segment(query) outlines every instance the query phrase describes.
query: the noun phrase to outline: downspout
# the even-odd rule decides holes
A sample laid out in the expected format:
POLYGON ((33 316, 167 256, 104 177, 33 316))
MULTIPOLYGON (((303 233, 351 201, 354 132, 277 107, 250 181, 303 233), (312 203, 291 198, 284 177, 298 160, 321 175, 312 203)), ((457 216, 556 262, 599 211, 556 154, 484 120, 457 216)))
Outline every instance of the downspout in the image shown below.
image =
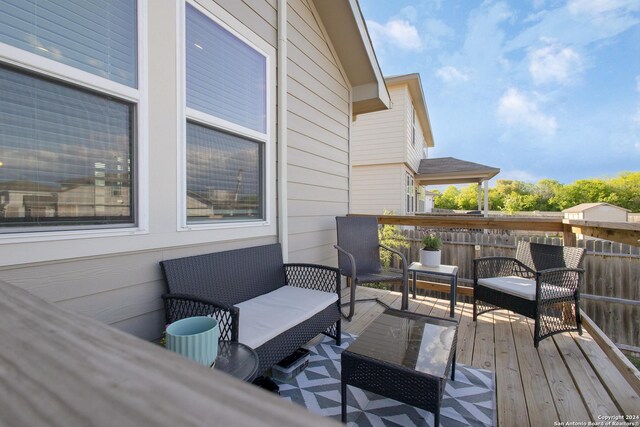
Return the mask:
POLYGON ((288 202, 287 185, 288 181, 287 172, 287 82, 287 28, 288 24, 287 15, 287 0, 278 0, 278 23, 277 88, 277 141, 278 153, 277 157, 278 163, 277 173, 278 187, 278 235, 279 241, 282 247, 284 262, 288 261, 289 248, 288 229, 288 202))

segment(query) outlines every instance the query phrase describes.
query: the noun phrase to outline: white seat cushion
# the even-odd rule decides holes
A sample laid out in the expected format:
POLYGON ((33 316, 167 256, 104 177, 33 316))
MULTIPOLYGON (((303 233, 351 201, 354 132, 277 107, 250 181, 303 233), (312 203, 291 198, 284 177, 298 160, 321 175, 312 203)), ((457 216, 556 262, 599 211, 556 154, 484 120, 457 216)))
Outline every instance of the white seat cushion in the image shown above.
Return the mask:
MULTIPOLYGON (((504 277, 500 277, 484 278, 478 279, 478 283, 486 287, 511 295, 532 301, 536 301, 536 284, 535 280, 514 276, 508 276, 504 277)), ((568 297, 573 295, 573 292, 569 289, 553 285, 544 285, 553 291, 555 297, 568 297)))
POLYGON ((239 341, 255 349, 273 338, 315 315, 337 301, 337 294, 290 286, 284 286, 279 289, 235 305, 240 310, 239 331, 239 341))

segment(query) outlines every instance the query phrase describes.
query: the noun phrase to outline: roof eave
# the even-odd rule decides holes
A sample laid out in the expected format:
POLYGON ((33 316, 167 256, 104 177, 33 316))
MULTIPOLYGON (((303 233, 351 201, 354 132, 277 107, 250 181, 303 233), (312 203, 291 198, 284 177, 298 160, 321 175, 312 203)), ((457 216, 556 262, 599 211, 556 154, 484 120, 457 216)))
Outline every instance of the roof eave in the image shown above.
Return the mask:
POLYGON ((378 62, 357 0, 313 0, 314 5, 331 41, 352 88, 352 114, 355 115, 389 109, 391 105, 390 97, 378 62))
POLYGON ((413 73, 411 74, 388 77, 384 78, 388 85, 403 84, 407 84, 412 99, 417 113, 418 120, 423 130, 426 145, 431 148, 435 146, 428 110, 419 73, 413 73))

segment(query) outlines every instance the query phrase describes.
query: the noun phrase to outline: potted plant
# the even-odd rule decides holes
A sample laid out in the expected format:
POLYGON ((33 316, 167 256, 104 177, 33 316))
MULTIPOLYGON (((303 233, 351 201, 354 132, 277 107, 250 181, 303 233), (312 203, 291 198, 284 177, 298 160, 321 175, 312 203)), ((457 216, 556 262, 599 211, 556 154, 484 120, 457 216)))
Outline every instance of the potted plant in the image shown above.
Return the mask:
POLYGON ((436 267, 440 265, 441 259, 441 253, 442 241, 438 235, 432 234, 426 234, 422 239, 422 248, 420 251, 420 263, 425 266, 436 267))

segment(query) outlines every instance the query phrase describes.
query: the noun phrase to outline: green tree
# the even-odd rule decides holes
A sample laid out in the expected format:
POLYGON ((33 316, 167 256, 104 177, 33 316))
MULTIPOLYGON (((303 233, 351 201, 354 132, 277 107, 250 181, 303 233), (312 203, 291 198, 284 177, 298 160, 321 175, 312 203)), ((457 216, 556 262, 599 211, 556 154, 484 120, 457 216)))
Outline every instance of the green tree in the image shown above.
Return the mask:
POLYGON ((446 188, 443 193, 439 195, 434 198, 434 207, 444 209, 457 209, 456 197, 458 196, 459 192, 458 188, 452 185, 446 188))
POLYGON ((562 187, 550 201, 561 210, 583 203, 603 202, 609 200, 613 192, 611 186, 603 180, 599 179, 585 179, 578 180, 571 184, 562 187))
POLYGON ((467 186, 460 190, 456 198, 456 203, 457 209, 464 210, 473 210, 477 209, 478 205, 477 198, 477 184, 473 184, 467 186))

